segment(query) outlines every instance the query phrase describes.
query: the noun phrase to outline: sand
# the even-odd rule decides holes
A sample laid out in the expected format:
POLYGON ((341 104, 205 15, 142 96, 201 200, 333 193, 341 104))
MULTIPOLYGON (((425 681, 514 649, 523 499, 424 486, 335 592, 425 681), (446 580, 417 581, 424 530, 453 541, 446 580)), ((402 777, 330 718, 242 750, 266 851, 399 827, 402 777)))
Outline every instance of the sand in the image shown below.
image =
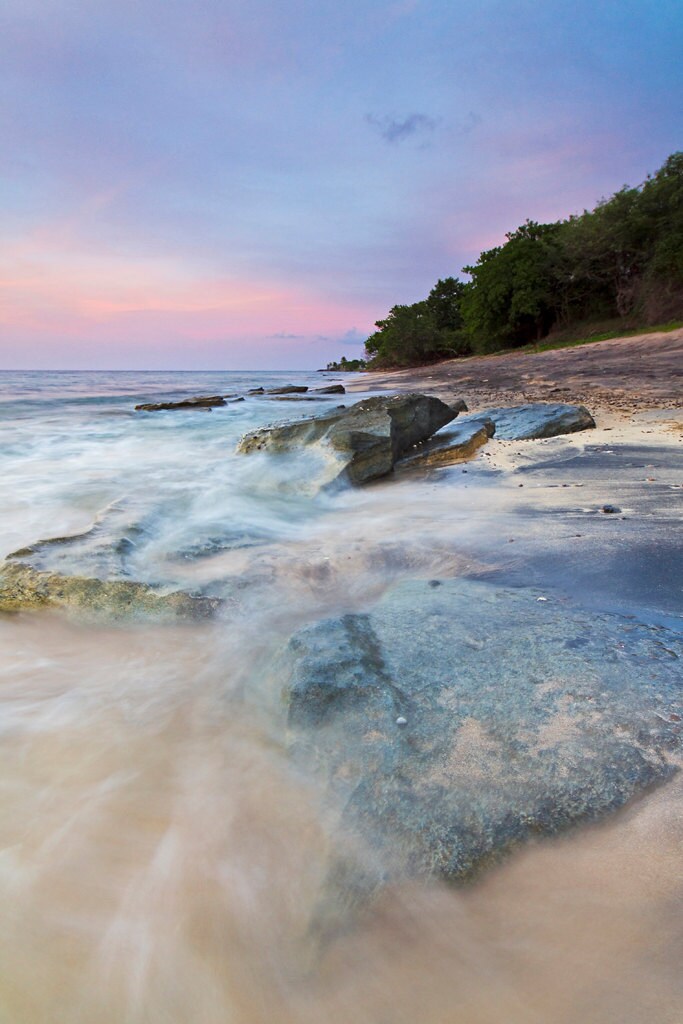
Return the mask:
POLYGON ((425 367, 363 375, 348 390, 364 390, 368 387, 379 390, 423 390, 436 394, 463 394, 473 411, 488 406, 517 404, 529 401, 557 401, 586 404, 592 412, 629 414, 639 411, 677 407, 683 411, 683 328, 671 332, 647 334, 538 353, 529 352, 511 353, 446 361, 425 367))

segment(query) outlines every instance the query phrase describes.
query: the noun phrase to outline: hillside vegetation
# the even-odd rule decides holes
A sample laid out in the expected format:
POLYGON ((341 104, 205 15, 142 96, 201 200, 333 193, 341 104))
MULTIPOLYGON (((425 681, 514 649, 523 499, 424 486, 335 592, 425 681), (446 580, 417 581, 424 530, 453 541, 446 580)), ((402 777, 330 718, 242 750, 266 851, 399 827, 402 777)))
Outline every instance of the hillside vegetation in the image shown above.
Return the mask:
POLYGON ((503 245, 482 252, 475 265, 462 268, 471 278, 467 283, 452 277, 438 281, 425 300, 408 305, 396 305, 376 325, 377 331, 365 342, 370 368, 413 365, 462 355, 479 354, 536 343, 554 333, 570 337, 573 329, 607 321, 623 324, 624 329, 648 326, 683 317, 683 151, 669 157, 659 171, 636 188, 625 187, 590 211, 545 225, 529 220, 507 236, 503 245))

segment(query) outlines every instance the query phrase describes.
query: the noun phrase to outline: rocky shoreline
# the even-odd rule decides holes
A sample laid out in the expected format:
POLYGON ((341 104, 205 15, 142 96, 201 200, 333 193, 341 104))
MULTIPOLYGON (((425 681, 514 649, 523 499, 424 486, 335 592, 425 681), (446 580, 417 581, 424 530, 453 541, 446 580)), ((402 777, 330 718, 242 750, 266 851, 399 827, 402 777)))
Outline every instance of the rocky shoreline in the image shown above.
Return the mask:
MULTIPOLYGON (((683 473, 679 409, 674 408, 676 373, 653 383, 658 395, 632 394, 630 370, 608 403, 582 363, 628 367, 641 341, 553 355, 467 360, 398 375, 368 377, 346 389, 375 388, 392 392, 247 433, 237 449, 246 460, 285 458, 293 452, 314 455, 321 488, 374 485, 400 509, 405 487, 423 478, 463 502, 468 487, 494 483, 505 510, 484 542, 488 559, 498 567, 486 577, 438 572, 386 579, 379 595, 367 597, 364 610, 331 615, 309 613, 309 624, 295 628, 266 667, 260 684, 276 698, 289 758, 336 806, 344 843, 355 835, 371 857, 330 868, 330 886, 366 897, 389 878, 419 875, 465 881, 522 843, 604 817, 673 775, 681 761, 683 629, 680 598, 683 473), (556 382, 562 365, 571 383, 583 374, 583 388, 556 382), (486 379, 471 376, 484 364, 495 367, 486 379), (590 411, 574 399, 593 393, 590 411)), ((11 555, 0 572, 0 612, 60 610, 81 621, 166 622, 210 619, 227 629, 232 603, 198 586, 193 592, 137 580, 126 573, 123 547, 110 551, 95 525, 82 534, 39 542, 11 555), (99 576, 65 572, 53 556, 91 543, 103 568, 99 576)), ((202 396, 137 408, 143 412, 221 407, 226 396, 202 396)), ((271 388, 272 398, 307 399, 305 387, 271 388)), ((253 579, 238 584, 266 594, 256 558, 253 579)), ((663 342, 654 340, 652 354, 661 363, 663 342)), ((120 544, 132 544, 125 523, 120 544)), ((666 338, 680 352, 682 337, 666 338)), ((319 392, 336 396, 340 384, 319 392)), ((640 356, 641 379, 650 379, 640 356)))

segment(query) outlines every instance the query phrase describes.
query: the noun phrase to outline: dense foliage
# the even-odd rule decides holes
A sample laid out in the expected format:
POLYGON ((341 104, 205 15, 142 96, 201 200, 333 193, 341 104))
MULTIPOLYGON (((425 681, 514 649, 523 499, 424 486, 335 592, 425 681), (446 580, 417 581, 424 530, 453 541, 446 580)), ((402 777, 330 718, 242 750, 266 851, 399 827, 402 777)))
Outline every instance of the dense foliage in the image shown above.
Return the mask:
POLYGON ((659 171, 636 188, 625 187, 592 210, 548 225, 529 221, 507 236, 504 244, 481 253, 476 264, 463 269, 472 278, 468 284, 451 277, 438 281, 426 299, 410 305, 395 305, 365 344, 371 366, 396 366, 416 364, 476 352, 486 352, 537 341, 550 333, 586 322, 622 318, 625 327, 644 326, 683 315, 683 152, 671 155, 659 171))

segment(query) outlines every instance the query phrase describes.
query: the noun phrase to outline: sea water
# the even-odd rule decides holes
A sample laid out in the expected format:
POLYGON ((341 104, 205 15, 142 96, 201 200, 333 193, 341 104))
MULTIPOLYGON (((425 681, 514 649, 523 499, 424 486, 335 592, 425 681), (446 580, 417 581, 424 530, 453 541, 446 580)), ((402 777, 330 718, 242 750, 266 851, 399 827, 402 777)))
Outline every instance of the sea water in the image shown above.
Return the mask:
POLYGON ((297 775, 287 756, 279 694, 263 690, 264 667, 293 630, 325 615, 368 609, 393 581, 410 577, 499 575, 517 528, 516 495, 497 472, 475 465, 382 483, 360 491, 318 489, 310 456, 236 455, 239 436, 266 423, 320 413, 363 396, 363 378, 301 373, 7 373, 0 375, 0 555, 45 539, 81 534, 72 543, 45 549, 46 566, 56 571, 137 581, 224 598, 216 621, 177 625, 86 623, 54 613, 0 617, 0 1020, 20 1024, 177 1024, 364 1022, 371 1024, 630 1024, 681 1024, 681 785, 676 781, 602 825, 530 847, 464 890, 435 883, 395 882, 321 944, 312 932, 335 842, 335 812, 311 779, 297 775), (293 383, 317 387, 339 380, 354 384, 356 394, 285 403, 246 392, 293 383), (199 394, 246 396, 216 409, 135 413, 135 404, 199 394))

